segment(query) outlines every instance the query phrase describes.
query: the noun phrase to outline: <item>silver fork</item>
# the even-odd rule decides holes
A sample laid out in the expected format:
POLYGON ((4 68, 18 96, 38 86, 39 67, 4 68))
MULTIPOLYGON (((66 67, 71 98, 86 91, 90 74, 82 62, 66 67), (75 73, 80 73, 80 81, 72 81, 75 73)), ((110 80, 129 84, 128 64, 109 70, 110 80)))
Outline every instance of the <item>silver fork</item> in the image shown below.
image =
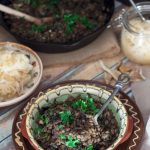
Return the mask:
POLYGON ((94 121, 96 125, 98 125, 98 121, 97 121, 99 116, 100 116, 107 107, 109 103, 113 100, 114 96, 122 89, 123 85, 128 83, 130 79, 129 75, 122 73, 124 74, 122 74, 119 76, 117 81, 115 85, 115 88, 112 93, 106 101, 102 106, 100 110, 94 117, 94 121))

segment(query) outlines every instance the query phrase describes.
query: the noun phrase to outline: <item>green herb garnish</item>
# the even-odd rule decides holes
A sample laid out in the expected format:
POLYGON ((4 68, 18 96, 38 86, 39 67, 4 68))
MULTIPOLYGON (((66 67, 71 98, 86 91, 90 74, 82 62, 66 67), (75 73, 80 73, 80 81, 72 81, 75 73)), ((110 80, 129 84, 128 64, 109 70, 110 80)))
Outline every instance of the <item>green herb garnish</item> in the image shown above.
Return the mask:
POLYGON ((71 137, 69 134, 68 139, 66 142, 66 146, 69 147, 73 148, 77 146, 78 143, 79 145, 80 141, 77 139, 73 139, 72 136, 71 137))
POLYGON ((34 32, 39 33, 43 32, 47 29, 47 25, 44 24, 40 25, 33 24, 30 29, 29 31, 33 33, 34 32))
POLYGON ((96 113, 100 110, 98 109, 97 109, 94 103, 93 98, 88 97, 86 98, 87 100, 88 105, 93 112, 96 113))
POLYGON ((84 25, 86 28, 91 29, 95 27, 95 25, 91 22, 90 21, 86 16, 81 16, 77 14, 73 14, 69 13, 70 14, 65 14, 64 17, 64 21, 66 24, 66 33, 72 33, 73 32, 73 28, 76 23, 78 22, 84 25))
POLYGON ((64 127, 64 125, 61 125, 61 124, 56 127, 59 129, 63 129, 64 127))
POLYGON ((59 112, 60 117, 63 124, 69 124, 67 123, 71 124, 74 120, 73 115, 72 117, 71 111, 61 111, 63 112, 59 112))
POLYGON ((94 149, 93 145, 88 145, 88 146, 83 149, 85 150, 94 150, 94 149))
POLYGON ((66 138, 65 134, 60 134, 59 137, 61 140, 66 140, 66 138))
POLYGON ((86 112, 88 108, 87 102, 86 102, 83 100, 80 99, 74 103, 73 104, 74 109, 75 108, 79 108, 84 112, 86 112))
POLYGON ((70 14, 72 13, 68 14, 65 14, 64 17, 64 21, 66 24, 66 33, 72 33, 73 31, 73 27, 75 24, 78 19, 79 21, 79 16, 74 14, 70 14))
POLYGON ((84 112, 87 112, 91 110, 95 113, 94 114, 98 112, 100 110, 98 109, 97 109, 93 100, 94 99, 87 96, 84 100, 82 99, 80 99, 75 102, 74 102, 72 106, 75 108, 79 108, 80 109, 84 112))
POLYGON ((49 119, 46 115, 46 114, 41 115, 41 113, 38 117, 38 119, 43 121, 43 123, 47 125, 49 123, 49 119))
POLYGON ((67 147, 73 148, 77 146, 78 143, 79 145, 80 141, 77 139, 72 139, 74 138, 70 135, 69 134, 67 138, 66 135, 62 133, 62 134, 59 135, 59 137, 61 140, 65 140, 65 143, 67 147))
POLYGON ((85 16, 81 17, 80 16, 80 21, 85 27, 89 29, 93 29, 95 26, 95 24, 91 23, 89 19, 85 16))

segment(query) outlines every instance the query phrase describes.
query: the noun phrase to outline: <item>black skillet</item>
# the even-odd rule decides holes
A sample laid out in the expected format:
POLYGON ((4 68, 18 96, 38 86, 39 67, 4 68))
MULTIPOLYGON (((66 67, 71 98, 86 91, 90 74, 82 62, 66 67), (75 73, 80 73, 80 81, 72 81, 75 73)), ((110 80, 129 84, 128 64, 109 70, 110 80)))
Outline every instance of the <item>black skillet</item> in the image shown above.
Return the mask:
MULTIPOLYGON (((34 50, 37 51, 48 53, 60 53, 67 52, 71 51, 76 50, 88 44, 98 37, 107 26, 110 21, 114 11, 114 0, 103 0, 104 2, 104 6, 105 10, 110 10, 108 11, 104 11, 105 14, 106 12, 106 17, 102 26, 101 26, 91 33, 77 41, 68 43, 66 44, 48 43, 37 42, 37 41, 27 39, 16 34, 11 32, 10 29, 11 24, 7 25, 3 17, 3 13, 0 13, 0 21, 2 26, 10 33, 20 42, 23 44, 28 46, 34 50)), ((0 0, 0 4, 1 3, 5 5, 9 5, 11 2, 11 0, 0 0)))

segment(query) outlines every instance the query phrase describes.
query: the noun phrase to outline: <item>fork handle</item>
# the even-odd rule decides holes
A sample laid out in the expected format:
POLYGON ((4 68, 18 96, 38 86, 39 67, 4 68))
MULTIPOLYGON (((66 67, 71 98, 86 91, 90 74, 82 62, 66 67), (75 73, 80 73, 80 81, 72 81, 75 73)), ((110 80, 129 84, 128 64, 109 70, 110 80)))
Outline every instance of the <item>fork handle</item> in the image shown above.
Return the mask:
POLYGON ((118 84, 117 85, 116 83, 115 88, 112 94, 111 95, 103 105, 100 110, 95 116, 94 118, 96 119, 101 115, 108 105, 113 99, 116 94, 122 89, 122 85, 118 84))
POLYGON ((108 105, 113 99, 116 94, 122 89, 123 85, 128 83, 130 79, 128 75, 123 73, 118 77, 118 79, 115 85, 115 88, 112 93, 106 101, 102 106, 98 113, 96 114, 94 118, 95 120, 96 123, 98 118, 100 115, 101 115, 108 105))

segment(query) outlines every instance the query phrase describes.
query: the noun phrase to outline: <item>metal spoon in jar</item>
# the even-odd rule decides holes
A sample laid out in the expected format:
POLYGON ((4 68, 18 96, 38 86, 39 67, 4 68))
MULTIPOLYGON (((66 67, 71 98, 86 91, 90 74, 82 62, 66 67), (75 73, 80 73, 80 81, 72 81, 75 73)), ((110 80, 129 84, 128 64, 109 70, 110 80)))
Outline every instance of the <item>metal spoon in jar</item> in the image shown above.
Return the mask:
POLYGON ((141 13, 137 7, 133 0, 129 0, 133 7, 140 17, 142 21, 146 21, 146 20, 141 13))
POLYGON ((100 116, 107 107, 109 103, 113 100, 114 96, 122 89, 123 85, 128 83, 130 79, 128 75, 126 74, 121 74, 118 78, 118 79, 115 85, 115 88, 112 93, 106 101, 102 106, 100 110, 94 117, 94 121, 96 125, 98 125, 98 121, 97 120, 99 116, 100 116))

